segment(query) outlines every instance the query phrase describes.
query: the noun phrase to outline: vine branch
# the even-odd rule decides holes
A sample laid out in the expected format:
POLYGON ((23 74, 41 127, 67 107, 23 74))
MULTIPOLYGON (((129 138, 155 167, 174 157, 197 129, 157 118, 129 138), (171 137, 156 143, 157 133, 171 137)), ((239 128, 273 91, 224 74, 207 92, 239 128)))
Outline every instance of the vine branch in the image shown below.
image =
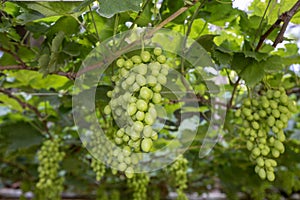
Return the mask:
POLYGON ((7 53, 11 55, 20 63, 23 68, 26 68, 26 65, 18 55, 14 52, 13 51, 0 46, 0 51, 6 52, 7 53))
POLYGON ((298 0, 289 11, 287 11, 281 14, 272 26, 261 36, 258 44, 255 50, 256 51, 258 51, 261 47, 268 36, 272 33, 275 28, 279 28, 282 22, 283 22, 283 24, 278 35, 277 36, 272 46, 275 47, 280 43, 283 41, 284 35, 284 34, 289 23, 292 18, 297 12, 299 10, 300 4, 300 0, 298 0))
POLYGON ((17 101, 22 108, 25 109, 27 108, 35 113, 38 118, 43 124, 44 128, 47 133, 49 133, 49 131, 44 117, 35 106, 32 105, 23 101, 23 100, 18 97, 14 95, 13 95, 12 91, 11 91, 8 89, 0 88, 0 93, 2 93, 8 96, 8 97, 13 99, 17 101))

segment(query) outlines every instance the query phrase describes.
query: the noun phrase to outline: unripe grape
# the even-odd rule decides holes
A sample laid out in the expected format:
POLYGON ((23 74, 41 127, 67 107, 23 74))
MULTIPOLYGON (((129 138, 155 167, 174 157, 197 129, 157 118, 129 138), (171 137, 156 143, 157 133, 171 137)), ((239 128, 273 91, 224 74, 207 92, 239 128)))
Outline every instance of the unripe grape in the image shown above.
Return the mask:
POLYGON ((117 145, 119 145, 123 143, 123 139, 118 137, 114 137, 116 138, 114 140, 117 145))
POLYGON ((157 57, 157 61, 160 63, 162 63, 162 64, 166 62, 166 57, 163 55, 161 55, 157 57))
POLYGON ((272 149, 272 151, 271 151, 274 158, 278 158, 280 156, 280 152, 276 149, 272 149))
POLYGON ((122 67, 123 67, 125 60, 122 58, 121 58, 116 61, 116 65, 121 68, 122 67))
POLYGON ((267 179, 272 182, 273 180, 274 182, 275 178, 274 172, 272 172, 268 171, 267 174, 267 179))
POLYGON ((259 112, 259 116, 263 118, 266 117, 267 113, 263 110, 260 110, 259 112))
POLYGON ((142 86, 146 85, 147 81, 145 77, 143 75, 139 74, 136 76, 136 82, 141 86, 142 86))
POLYGON ((265 179, 266 177, 266 173, 264 169, 262 168, 261 167, 258 173, 261 179, 265 179))
POLYGON ((140 90, 140 94, 139 92, 140 97, 144 99, 144 100, 148 100, 147 101, 151 99, 153 95, 153 93, 150 89, 146 87, 142 87, 140 90))
POLYGON ((156 47, 153 51, 154 55, 159 56, 162 54, 162 49, 158 47, 156 47))
POLYGON ((137 99, 136 105, 137 109, 141 111, 146 111, 148 109, 148 105, 147 102, 143 101, 145 100, 140 99, 138 101, 137 99))
POLYGON ((126 60, 124 63, 124 67, 127 69, 131 69, 133 66, 133 62, 130 60, 126 60))
POLYGON ((147 82, 149 85, 150 86, 155 86, 157 84, 157 80, 156 77, 152 76, 154 75, 150 75, 148 76, 147 77, 147 82))
POLYGON ((258 122, 254 121, 252 123, 252 127, 257 130, 260 128, 258 127, 260 127, 258 122))
POLYGON ((142 51, 140 56, 143 62, 149 62, 151 58, 151 56, 150 52, 147 51, 143 51, 143 53, 142 51))
POLYGON ((273 109, 276 109, 278 106, 277 102, 273 100, 270 100, 269 103, 270 103, 270 107, 273 109))
POLYGON ((252 150, 254 145, 253 144, 251 141, 247 141, 247 148, 250 152, 252 150))
POLYGON ((125 171, 125 173, 126 177, 130 179, 131 177, 132 179, 134 175, 134 171, 132 167, 128 167, 125 171))
POLYGON ((255 157, 259 156, 261 152, 259 148, 255 147, 252 151, 252 153, 255 157))
POLYGON ((144 126, 142 122, 138 121, 135 121, 133 126, 135 131, 139 133, 143 130, 144 126))
POLYGON ((277 133, 277 137, 280 142, 284 142, 286 139, 286 137, 283 131, 282 130, 277 133))
POLYGON ((284 94, 280 96, 280 102, 285 105, 287 104, 289 100, 287 95, 285 94, 284 94))
POLYGON ((104 109, 104 114, 108 115, 111 114, 111 109, 109 105, 106 105, 104 109))
POLYGON ((144 120, 145 114, 145 113, 141 111, 137 111, 136 115, 135 115, 137 120, 142 121, 144 120))
POLYGON ((280 111, 276 109, 274 109, 273 111, 272 109, 272 114, 275 118, 279 118, 280 116, 280 111))
POLYGON ((130 75, 126 80, 127 85, 132 85, 135 81, 135 75, 130 75))
POLYGON ((161 102, 162 98, 160 94, 161 93, 154 93, 152 98, 152 102, 156 104, 162 103, 161 102))
POLYGON ((142 60, 140 56, 136 55, 131 58, 131 59, 133 63, 138 64, 142 63, 142 60))
POLYGON ((144 120, 146 124, 151 125, 154 123, 154 120, 150 113, 147 112, 145 115, 145 119, 144 120))
POLYGON ((142 141, 141 146, 142 151, 147 152, 149 152, 152 147, 153 144, 152 139, 148 138, 144 138, 142 141))
POLYGON ((158 139, 158 135, 157 132, 153 131, 152 132, 151 139, 155 141, 156 140, 158 139))
POLYGON ((258 166, 263 167, 265 163, 263 158, 262 157, 258 157, 256 160, 258 166))
POLYGON ((273 116, 269 116, 267 120, 268 126, 272 127, 275 123, 275 118, 273 116))

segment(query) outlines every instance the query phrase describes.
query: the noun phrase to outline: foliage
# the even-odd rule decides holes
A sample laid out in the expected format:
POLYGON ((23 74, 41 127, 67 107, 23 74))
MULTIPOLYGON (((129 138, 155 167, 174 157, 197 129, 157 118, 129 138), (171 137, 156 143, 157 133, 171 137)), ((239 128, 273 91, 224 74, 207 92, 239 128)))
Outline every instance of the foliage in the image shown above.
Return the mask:
MULTIPOLYGON (((181 58, 173 55, 167 55, 168 59, 175 59, 172 66, 189 80, 195 91, 200 110, 180 110, 181 105, 189 103, 172 101, 173 95, 168 93, 169 104, 164 105, 168 119, 166 127, 154 145, 157 148, 166 145, 174 132, 181 129, 183 134, 188 134, 190 130, 178 124, 179 115, 187 116, 188 120, 193 121, 194 112, 200 114, 200 122, 195 139, 184 156, 188 161, 186 193, 206 193, 217 188, 226 194, 228 199, 273 199, 288 198, 300 191, 300 164, 299 160, 300 144, 300 56, 296 37, 285 36, 282 43, 275 48, 271 45, 281 30, 277 28, 269 34, 262 46, 256 50, 260 38, 274 23, 280 14, 289 10, 296 1, 268 1, 254 0, 247 12, 233 7, 232 2, 228 0, 196 1, 183 1, 165 0, 161 1, 139 0, 114 1, 102 0, 96 1, 88 0, 83 2, 24 2, 2 1, 0 5, 0 147, 0 182, 7 186, 18 181, 23 192, 36 191, 36 184, 39 180, 38 167, 38 153, 44 142, 54 138, 60 138, 65 156, 59 164, 60 168, 55 174, 64 179, 64 191, 87 195, 99 199, 131 199, 132 187, 127 186, 124 173, 108 170, 100 181, 95 181, 95 171, 99 179, 105 170, 103 164, 96 163, 79 139, 72 116, 72 100, 74 80, 82 64, 91 51, 108 38, 125 31, 142 27, 164 27, 192 38, 207 51, 225 81, 222 82, 227 100, 227 108, 222 137, 207 157, 199 159, 199 150, 209 126, 211 117, 210 89, 218 87, 213 83, 206 84, 195 68, 181 58), (261 88, 276 89, 282 87, 290 98, 297 103, 297 110, 291 117, 284 132, 286 138, 284 142, 285 150, 277 161, 275 172, 276 180, 272 182, 261 180, 254 170, 255 162, 250 160, 247 148, 247 141, 241 130, 240 119, 235 114, 246 97, 254 97, 261 94, 261 88)), ((113 88, 112 79, 112 70, 106 70, 97 88, 95 98, 98 120, 106 128, 113 132, 117 130, 115 122, 103 115, 105 106, 110 100, 105 94, 113 88)), ((169 186, 172 179, 163 169, 149 174, 151 178, 147 190, 148 199, 165 199, 171 190, 169 186)), ((293 16, 291 23, 299 24, 300 11, 293 16)), ((175 80, 179 88, 185 88, 179 78, 175 80)))

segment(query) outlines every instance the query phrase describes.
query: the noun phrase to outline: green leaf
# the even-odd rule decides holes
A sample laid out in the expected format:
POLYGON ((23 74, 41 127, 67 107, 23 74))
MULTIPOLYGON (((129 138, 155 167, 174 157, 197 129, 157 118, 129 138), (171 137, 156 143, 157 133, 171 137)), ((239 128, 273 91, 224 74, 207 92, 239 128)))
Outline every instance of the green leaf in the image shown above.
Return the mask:
POLYGON ((245 67, 240 73, 239 75, 243 78, 248 86, 253 86, 262 80, 265 74, 264 67, 259 63, 256 61, 253 62, 245 67))
POLYGON ((109 18, 116 14, 116 13, 128 11, 132 11, 137 12, 141 10, 140 4, 141 5, 143 1, 141 0, 121 0, 123 1, 117 0, 99 0, 100 6, 99 10, 99 14, 104 17, 109 18))
POLYGON ((37 11, 47 17, 51 16, 60 15, 70 14, 73 13, 80 3, 81 2, 48 2, 42 1, 44 2, 27 2, 26 5, 28 8, 33 10, 37 11))
POLYGON ((223 52, 219 50, 215 50, 214 52, 213 50, 213 56, 215 59, 216 60, 220 63, 218 64, 229 64, 231 62, 232 58, 232 56, 230 54, 226 53, 223 52))
POLYGON ((262 62, 261 63, 261 64, 263 67, 265 71, 265 72, 272 73, 272 72, 274 73, 278 72, 277 73, 282 70, 284 66, 283 61, 283 59, 279 56, 273 55, 275 56, 270 56, 266 61, 262 62))
POLYGON ((70 16, 63 16, 59 18, 51 28, 49 28, 48 32, 50 35, 54 35, 61 31, 65 33, 66 35, 77 34, 79 30, 79 24, 77 20, 74 17, 70 16))
POLYGON ((246 58, 244 54, 239 52, 240 53, 235 53, 233 56, 231 64, 231 69, 232 69, 238 72, 238 73, 248 65, 255 59, 251 58, 246 58))
POLYGON ((0 125, 0 135, 5 136, 5 141, 6 139, 9 144, 8 149, 10 151, 15 151, 15 150, 27 148, 41 143, 43 139, 43 136, 35 129, 29 124, 25 122, 15 122, 17 123, 5 124, 0 125))
MULTIPOLYGON (((151 2, 149 2, 143 10, 141 15, 136 19, 135 23, 140 26, 147 26, 152 20, 151 21, 152 14, 153 14, 151 10, 154 6, 155 5, 151 2)), ((132 13, 136 15, 138 14, 136 13, 132 13)))
POLYGON ((51 47, 51 51, 54 52, 59 52, 59 50, 64 39, 64 32, 60 31, 61 32, 58 32, 56 36, 53 38, 51 47))
POLYGON ((6 106, 7 106, 12 109, 17 111, 22 112, 23 110, 22 106, 14 99, 9 97, 6 95, 1 93, 0 96, 0 104, 2 103, 6 106))
POLYGON ((215 34, 216 35, 210 34, 206 34, 208 35, 204 35, 200 37, 199 38, 197 41, 206 51, 211 52, 213 47, 215 46, 214 42, 213 41, 216 36, 219 36, 215 34))

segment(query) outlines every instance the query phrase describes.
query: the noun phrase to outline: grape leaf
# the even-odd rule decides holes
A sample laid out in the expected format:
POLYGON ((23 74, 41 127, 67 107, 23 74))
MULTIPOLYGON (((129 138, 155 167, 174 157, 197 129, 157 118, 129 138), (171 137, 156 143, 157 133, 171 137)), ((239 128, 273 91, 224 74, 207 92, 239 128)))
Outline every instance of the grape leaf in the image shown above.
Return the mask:
POLYGON ((140 3, 141 5, 143 1, 141 0, 121 0, 123 1, 115 0, 99 0, 100 3, 99 14, 104 17, 109 18, 116 14, 116 13, 128 11, 133 11, 137 12, 141 10, 140 3))
POLYGON ((9 143, 8 150, 13 151, 18 149, 27 148, 33 145, 36 145, 41 143, 43 139, 43 136, 35 129, 32 126, 25 122, 18 122, 16 123, 0 125, 0 135, 4 135, 8 143, 9 143))
POLYGON ((258 62, 255 61, 253 62, 245 67, 246 68, 242 70, 239 75, 243 78, 248 86, 253 86, 263 79, 263 78, 265 74, 264 67, 258 62))

